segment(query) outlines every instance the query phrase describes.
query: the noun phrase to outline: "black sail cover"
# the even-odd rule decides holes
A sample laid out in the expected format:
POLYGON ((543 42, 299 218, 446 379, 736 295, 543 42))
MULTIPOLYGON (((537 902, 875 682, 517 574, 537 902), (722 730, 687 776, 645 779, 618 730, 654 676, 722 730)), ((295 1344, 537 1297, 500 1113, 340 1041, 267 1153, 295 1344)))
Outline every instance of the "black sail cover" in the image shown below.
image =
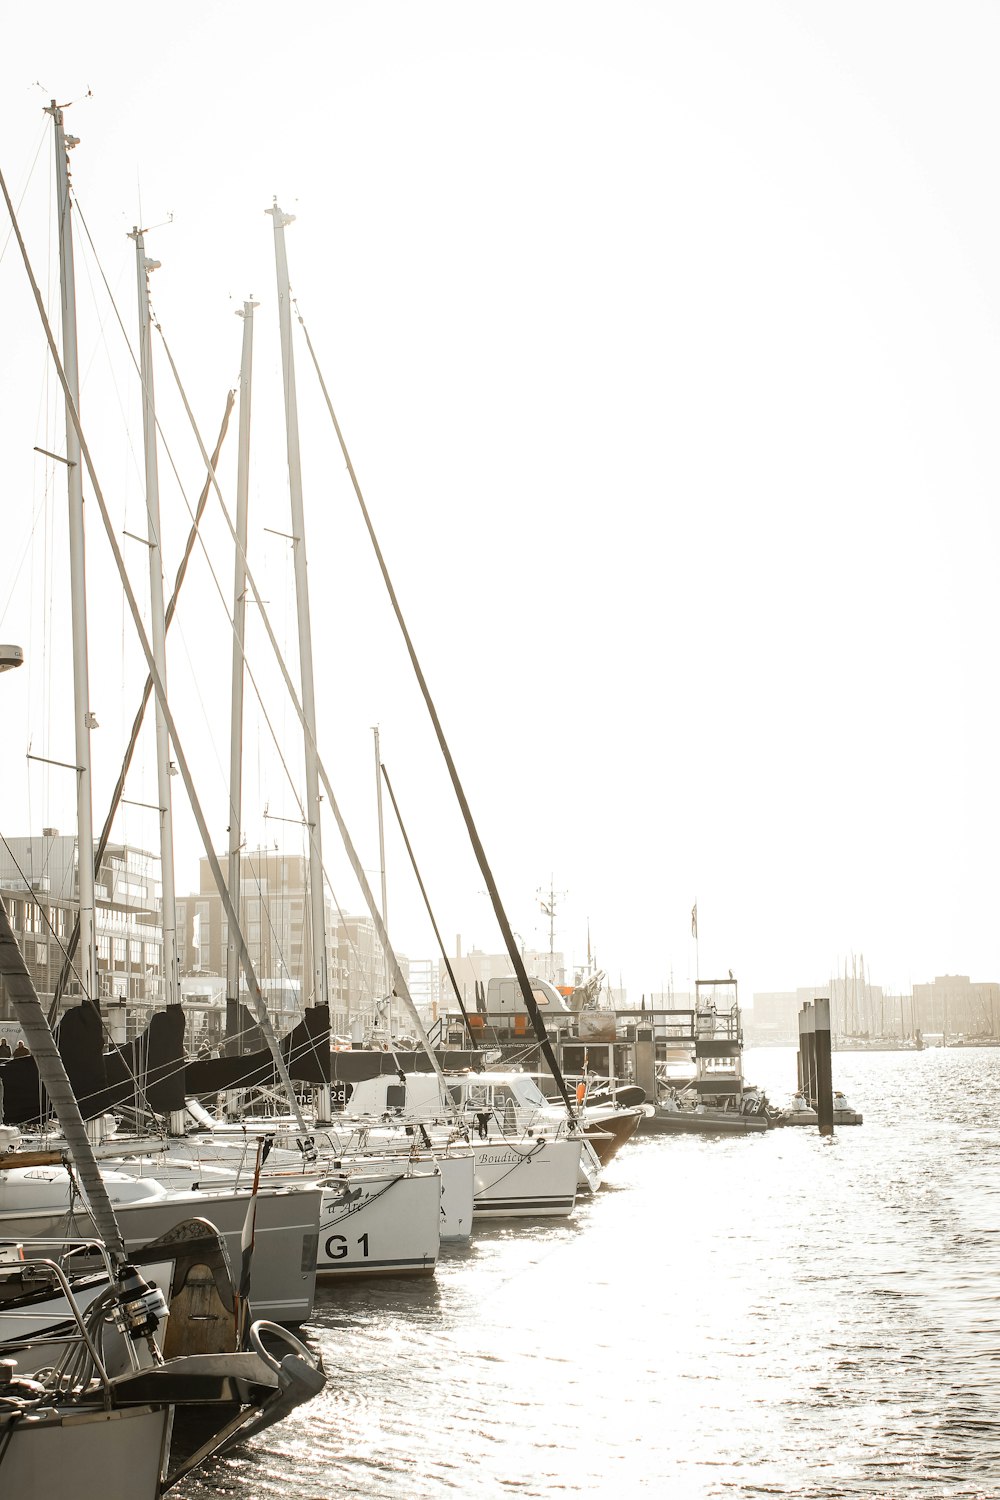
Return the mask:
MULTIPOLYGON (((153 1015, 149 1028, 132 1042, 108 1052, 102 1051, 103 1030, 100 1015, 88 1001, 65 1013, 59 1026, 59 1048, 84 1118, 92 1118, 120 1106, 148 1108, 160 1116, 184 1108, 185 1096, 202 1096, 223 1090, 278 1086, 279 1080, 272 1056, 267 1049, 234 1056, 189 1061, 184 1050, 185 1015, 182 1006, 171 1006, 153 1015)), ((316 1006, 306 1010, 302 1021, 279 1042, 292 1079, 317 1086, 331 1081, 329 1008, 316 1006)), ((32 1057, 15 1057, 0 1066, 4 1123, 21 1126, 42 1120, 51 1112, 32 1057)))

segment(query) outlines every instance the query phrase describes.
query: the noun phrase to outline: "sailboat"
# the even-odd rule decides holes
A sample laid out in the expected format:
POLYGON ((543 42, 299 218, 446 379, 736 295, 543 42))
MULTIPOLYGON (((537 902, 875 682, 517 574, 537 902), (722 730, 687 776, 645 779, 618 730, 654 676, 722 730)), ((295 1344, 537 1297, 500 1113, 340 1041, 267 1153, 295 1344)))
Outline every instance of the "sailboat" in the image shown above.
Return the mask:
MULTIPOLYGON (((64 1018, 64 1028, 99 1029, 93 866, 87 852, 93 847, 89 770, 91 722, 87 673, 87 611, 83 563, 82 472, 85 460, 106 521, 106 512, 79 420, 73 251, 67 141, 61 109, 53 102, 63 320, 63 362, 59 356, 36 289, 36 298, 66 397, 71 576, 74 647, 74 707, 79 774, 77 778, 82 1004, 64 1018)), ((321 1196, 315 1184, 306 1182, 293 1188, 266 1186, 259 1201, 259 1254, 255 1259, 253 1292, 260 1311, 277 1321, 297 1324, 310 1316, 315 1292, 315 1250, 319 1236, 321 1196)), ((239 1262, 247 1195, 221 1183, 180 1196, 161 1184, 119 1173, 108 1177, 109 1192, 121 1209, 124 1237, 131 1248, 159 1238, 181 1219, 209 1213, 228 1243, 234 1263, 239 1262)), ((77 1198, 70 1173, 58 1159, 58 1142, 45 1142, 57 1155, 49 1165, 21 1172, 9 1165, 0 1182, 0 1232, 11 1237, 52 1235, 65 1220, 73 1233, 88 1234, 94 1230, 77 1198)), ((171 721, 163 683, 162 596, 154 586, 154 644, 150 647, 112 532, 111 541, 155 689, 161 781, 170 787, 165 736, 171 721)), ((143 293, 148 266, 140 232, 136 235, 141 311, 147 311, 141 346, 146 401, 147 489, 155 496, 155 451, 149 446, 154 427, 151 410, 151 368, 148 356, 148 302, 143 293)), ((207 833, 177 734, 169 734, 200 826, 207 833)), ((160 815, 165 853, 169 848, 169 795, 160 815)), ((166 945, 167 978, 176 988, 176 952, 166 945)), ((159 520, 155 504, 151 504, 150 535, 159 537, 159 520)), ((154 573, 161 570, 157 547, 154 573)))
MULTIPOLYGON (((101 1240, 97 1247, 108 1271, 97 1322, 88 1321, 59 1262, 62 1251, 74 1251, 78 1239, 64 1222, 41 1256, 21 1247, 14 1275, 50 1275, 65 1299, 71 1326, 63 1341, 69 1351, 39 1379, 22 1376, 15 1360, 0 1361, 0 1460, 6 1489, 28 1500, 46 1500, 72 1476, 74 1495, 99 1500, 154 1500, 211 1454, 264 1427, 321 1390, 326 1381, 313 1354, 293 1336, 262 1321, 250 1322, 246 1311, 256 1206, 254 1198, 244 1215, 242 1313, 234 1319, 232 1340, 221 1340, 216 1352, 165 1356, 157 1335, 170 1309, 162 1292, 145 1281, 133 1264, 69 1080, 3 906, 0 901, 0 974, 63 1132, 77 1194, 101 1240), (170 1434, 177 1408, 186 1404, 220 1408, 210 1438, 169 1472, 170 1434), (98 1335, 109 1315, 116 1325, 128 1367, 114 1374, 105 1362, 98 1335), (263 1342, 267 1332, 281 1338, 287 1351, 279 1358, 263 1342)), ((68 449, 77 455, 70 465, 71 534, 82 543, 82 493, 76 468, 85 449, 79 420, 74 318, 63 318, 69 367, 60 360, 2 173, 2 189, 66 401, 68 449)), ((91 982, 84 1003, 95 1001, 92 880, 86 877, 93 845, 87 807, 81 820, 81 915, 85 967, 91 982)), ((69 205, 62 109, 52 101, 58 174, 64 302, 72 308, 72 260, 65 255, 69 205)), ((89 801, 89 709, 77 713, 78 783, 89 801)), ((81 588, 74 598, 75 654, 86 665, 85 615, 81 588)), ((82 584, 82 547, 71 547, 75 582, 82 584)), ((157 1259, 176 1261, 176 1255, 161 1244, 157 1259)), ((77 673, 77 708, 87 700, 77 673)))

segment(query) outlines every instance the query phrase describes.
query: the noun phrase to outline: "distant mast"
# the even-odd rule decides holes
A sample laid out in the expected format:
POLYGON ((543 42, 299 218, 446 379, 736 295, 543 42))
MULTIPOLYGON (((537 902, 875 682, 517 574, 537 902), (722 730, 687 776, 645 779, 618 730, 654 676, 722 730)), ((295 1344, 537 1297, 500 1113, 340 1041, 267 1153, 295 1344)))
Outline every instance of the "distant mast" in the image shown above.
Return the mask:
MULTIPOLYGON (((380 747, 380 732, 378 726, 373 726, 379 848, 379 865, 381 880, 381 914, 383 926, 387 929, 387 898, 382 791, 382 781, 380 747)), ((387 1021, 390 1037, 393 1032, 392 999, 390 986, 387 1021)))
MULTIPOLYGON (((140 349, 140 369, 143 393, 145 480, 150 586, 150 640, 157 671, 166 688, 165 615, 154 396, 149 298, 149 274, 161 264, 145 256, 143 231, 137 227, 131 232, 136 248, 140 349)), ((172 821, 172 805, 169 737, 162 706, 158 699, 154 702, 162 895, 163 964, 166 1005, 180 1004, 180 988, 176 920, 176 891, 172 821)))
MULTIPOLYGON (((77 781, 78 879, 80 916, 79 975, 84 996, 99 1008, 96 959, 94 853, 91 778, 90 729, 97 726, 89 705, 89 686, 83 493, 80 440, 67 403, 66 414, 66 452, 68 483, 70 580, 73 652, 75 748, 77 781)), ((77 413, 80 409, 74 261, 69 186, 68 151, 78 144, 78 139, 64 134, 63 110, 54 99, 46 112, 52 114, 55 134, 55 160, 59 237, 63 365, 69 394, 77 413)))
MULTIPOLYGON (((233 908, 239 914, 241 910, 242 775, 245 625, 246 617, 246 553, 248 537, 248 490, 252 376, 253 309, 259 304, 249 299, 237 315, 243 319, 237 482, 236 529, 233 607, 233 638, 231 705, 230 804, 228 860, 228 891, 233 908)), ((231 1034, 238 1030, 240 971, 240 956, 234 933, 230 934, 227 949, 227 1032, 231 1034)))

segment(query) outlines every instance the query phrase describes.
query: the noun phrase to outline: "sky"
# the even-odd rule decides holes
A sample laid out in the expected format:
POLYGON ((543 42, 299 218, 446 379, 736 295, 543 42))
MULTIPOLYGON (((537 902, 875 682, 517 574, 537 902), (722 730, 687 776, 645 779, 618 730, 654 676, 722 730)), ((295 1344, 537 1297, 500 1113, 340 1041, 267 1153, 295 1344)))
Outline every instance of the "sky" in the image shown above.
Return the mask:
MULTIPOLYGON (((169 13, 103 3, 88 15, 60 1, 7 14, 0 98, 0 159, 46 299, 59 319, 49 98, 70 105, 84 426, 136 590, 148 611, 139 384, 126 340, 137 341, 133 225, 146 227, 155 314, 208 447, 239 374, 244 299, 255 311, 249 558, 281 644, 297 660, 271 203, 296 216, 286 236, 292 283, 513 927, 529 947, 548 945, 539 889, 557 891, 556 948, 582 963, 588 948, 630 999, 732 968, 744 995, 822 983, 853 956, 891 993, 946 972, 1000 978, 995 600, 1000 379, 1000 212, 994 187, 1000 14, 991 4, 589 3, 179 3, 169 13)), ((496 952, 500 939, 301 339, 296 348, 320 751, 373 885, 379 868, 373 725, 445 940, 496 952)), ((64 468, 32 451, 64 447, 58 392, 16 245, 0 222, 1 639, 23 645, 27 664, 0 683, 0 833, 74 827, 73 774, 25 757, 73 761, 64 468)), ((232 548, 214 500, 167 650, 170 699, 217 845, 226 844, 232 548)), ((100 825, 145 674, 94 503, 86 503, 95 820, 100 825)), ((246 841, 302 852, 301 816, 274 742, 301 788, 302 740, 255 621, 247 650, 269 716, 247 704, 244 801, 246 841)), ((167 591, 204 471, 160 340, 154 350, 167 591)), ((387 809, 388 927, 399 952, 432 957, 435 940, 387 809)), ((156 762, 146 735, 115 836, 152 849, 156 762)), ((179 894, 195 889, 201 844, 182 796, 176 808, 179 894)), ((363 909, 328 820, 323 852, 339 904, 363 909)), ((224 497, 235 505, 236 420, 219 467, 224 497)))

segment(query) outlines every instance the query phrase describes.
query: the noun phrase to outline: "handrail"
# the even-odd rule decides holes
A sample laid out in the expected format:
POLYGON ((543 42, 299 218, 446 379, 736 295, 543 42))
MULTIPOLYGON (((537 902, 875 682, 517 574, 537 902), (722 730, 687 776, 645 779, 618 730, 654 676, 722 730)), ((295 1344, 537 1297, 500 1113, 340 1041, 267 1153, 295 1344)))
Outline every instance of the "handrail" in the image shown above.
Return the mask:
MULTIPOLYGON (((67 1276, 57 1261, 47 1257, 30 1257, 18 1262, 17 1267, 22 1269, 43 1268, 53 1274, 68 1304, 69 1313, 77 1325, 79 1338, 85 1345, 103 1387, 105 1407, 111 1408, 111 1381, 104 1363, 88 1328, 67 1276)), ((99 1241, 88 1242, 87 1247, 100 1252, 105 1261, 110 1285, 114 1285, 114 1276, 107 1250, 99 1241)), ((45 1344, 49 1341, 40 1333, 36 1338, 27 1337, 23 1342, 27 1346, 45 1344)), ((72 1335, 64 1335, 58 1341, 62 1344, 76 1341, 72 1335)), ((7 1316, 18 1317, 17 1311, 8 1311, 7 1316)), ((35 1243, 64 1243, 57 1241, 35 1241, 35 1243)))

